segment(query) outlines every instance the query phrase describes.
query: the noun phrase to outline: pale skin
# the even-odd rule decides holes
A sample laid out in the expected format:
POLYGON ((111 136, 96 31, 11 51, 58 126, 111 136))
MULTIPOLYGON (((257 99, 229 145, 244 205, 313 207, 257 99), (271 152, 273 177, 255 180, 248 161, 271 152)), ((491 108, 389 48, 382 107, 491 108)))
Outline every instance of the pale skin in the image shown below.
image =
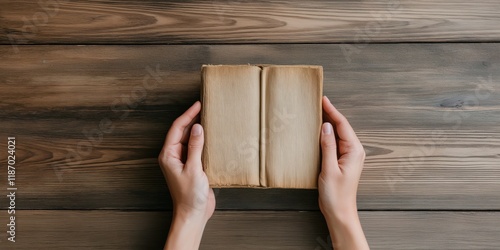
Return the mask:
MULTIPOLYGON (((201 159, 204 140, 202 125, 196 123, 201 107, 201 103, 197 102, 182 115, 174 121, 167 135, 164 146, 159 156, 159 162, 167 182, 173 201, 173 217, 167 241, 164 250, 191 250, 199 248, 204 228, 215 209, 215 199, 213 191, 209 186, 208 179, 203 170, 201 159)), ((321 173, 318 179, 319 205, 327 223, 333 246, 336 250, 370 249, 363 232, 357 211, 356 199, 357 189, 365 157, 365 152, 361 143, 347 120, 331 103, 327 98, 323 96, 323 122, 321 135, 322 161, 321 173)))

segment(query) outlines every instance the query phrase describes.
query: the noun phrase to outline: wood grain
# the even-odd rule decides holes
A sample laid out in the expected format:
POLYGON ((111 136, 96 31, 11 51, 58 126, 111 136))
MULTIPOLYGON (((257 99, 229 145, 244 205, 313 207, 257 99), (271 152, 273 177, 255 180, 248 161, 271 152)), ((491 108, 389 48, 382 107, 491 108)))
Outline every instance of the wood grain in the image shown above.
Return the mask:
MULTIPOLYGON (((358 192, 358 206, 362 225, 372 249, 500 249, 500 193, 500 42, 500 2, 493 0, 466 1, 450 0, 299 1, 157 0, 131 1, 0 0, 0 166, 5 166, 6 136, 15 136, 17 141, 17 185, 16 214, 17 242, 13 244, 0 236, 0 249, 160 249, 164 244, 171 218, 171 199, 156 159, 171 122, 200 97, 200 67, 204 64, 316 64, 324 67, 324 92, 349 120, 365 147, 367 157, 358 192)), ((318 208, 317 190, 261 189, 215 189, 217 210, 206 228, 200 249, 329 249, 325 222, 318 208)), ((0 171, 0 186, 6 186, 6 171, 0 171)), ((0 222, 7 221, 7 213, 0 213, 0 222)), ((0 199, 0 211, 8 206, 0 199)))
MULTIPOLYGON (((28 211, 19 211, 17 242, 13 244, 6 242, 5 238, 0 238, 0 247, 11 249, 27 249, 34 245, 41 249, 160 249, 165 241, 171 216, 170 212, 74 211, 28 211)), ((380 212, 368 211, 359 213, 371 249, 498 249, 500 245, 498 240, 500 217, 497 212, 481 212, 477 213, 463 212, 380 212)), ((327 229, 322 215, 318 212, 216 212, 207 225, 200 249, 328 249, 327 229)))
MULTIPOLYGON (((165 183, 155 160, 171 122, 199 97, 200 78, 199 69, 202 64, 289 63, 323 65, 325 78, 324 92, 347 117, 357 132, 368 154, 359 189, 359 209, 443 209, 448 210, 463 209, 500 210, 499 189, 500 130, 498 126, 500 110, 500 65, 499 44, 371 44, 346 61, 338 45, 268 45, 132 46, 23 46, 17 54, 12 52, 10 46, 0 46, 0 137, 15 135, 18 141, 19 180, 23 188, 19 190, 21 209, 169 209, 170 203, 165 183), (149 71, 148 65, 153 72, 159 68, 159 82, 155 88, 140 90, 149 71), (96 133, 103 121, 111 121, 112 131, 96 133), (75 158, 73 152, 80 152, 75 158)), ((218 191, 218 209, 238 209, 317 210, 317 193, 308 191, 231 189, 218 191)), ((156 79, 153 74, 145 86, 152 86, 156 79)), ((5 181, 5 173, 0 170, 0 180, 5 181)), ((5 148, 5 141, 0 140, 0 148, 5 148)), ((0 163, 6 162, 3 155, 0 163)))
POLYGON ((0 44, 167 44, 200 43, 350 43, 392 42, 495 41, 500 41, 500 2, 492 0, 469 1, 459 0, 420 1, 400 0, 352 1, 229 1, 225 0, 205 1, 158 1, 154 0, 140 1, 93 1, 79 2, 60 0, 27 1, 1 0, 0 5, 0 44))
POLYGON ((0 87, 2 118, 31 117, 37 115, 49 118, 77 117, 81 120, 94 119, 95 111, 104 116, 111 113, 117 118, 125 120, 134 113, 168 111, 162 115, 170 117, 151 117, 164 121, 182 113, 182 109, 199 99, 200 79, 199 71, 202 63, 219 64, 256 64, 260 63, 277 64, 315 64, 324 66, 324 92, 347 116, 356 129, 429 129, 444 128, 475 130, 495 130, 497 126, 498 99, 500 95, 500 55, 494 52, 500 49, 500 44, 403 44, 397 45, 369 44, 359 52, 346 57, 339 45, 300 45, 148 46, 23 46, 18 54, 12 53, 10 46, 0 46, 0 87), (142 95, 141 86, 151 70, 155 75, 148 78, 147 85, 154 85, 156 76, 161 78, 156 87, 142 95), (22 94, 28 87, 31 94, 22 94))

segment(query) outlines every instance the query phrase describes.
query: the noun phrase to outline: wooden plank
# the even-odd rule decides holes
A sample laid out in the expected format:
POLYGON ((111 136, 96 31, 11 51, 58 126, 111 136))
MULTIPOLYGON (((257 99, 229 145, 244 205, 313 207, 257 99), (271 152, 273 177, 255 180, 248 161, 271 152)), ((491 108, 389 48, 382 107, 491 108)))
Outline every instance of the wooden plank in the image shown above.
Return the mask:
MULTIPOLYGON (((160 249, 166 238, 171 216, 169 212, 131 212, 109 211, 42 211, 19 211, 16 220, 17 224, 16 243, 7 242, 5 237, 0 238, 0 247, 11 249, 27 249, 34 245, 41 249, 160 249)), ((400 212, 382 212, 368 211, 359 213, 371 249, 498 249, 500 245, 498 240, 500 217, 497 212, 414 212, 410 211, 400 212)), ((207 225, 200 249, 328 249, 327 229, 322 215, 318 212, 216 212, 207 225)))
MULTIPOLYGON (((325 93, 348 118, 360 137, 368 154, 359 189, 359 209, 486 209, 500 209, 499 189, 500 129, 498 125, 500 110, 500 55, 491 52, 500 50, 500 44, 405 44, 391 45, 373 44, 366 47, 347 62, 337 45, 120 46, 25 46, 16 54, 10 52, 10 46, 0 46, 0 137, 17 136, 20 191, 24 209, 169 209, 170 203, 165 183, 156 162, 166 131, 173 120, 199 97, 200 78, 199 71, 201 64, 288 63, 323 65, 325 73, 325 93), (154 72, 159 66, 161 82, 154 87, 154 76, 149 77, 148 84, 143 85, 144 78, 148 76, 148 65, 154 72), (111 122, 112 132, 99 126, 111 122)), ((224 189, 217 192, 218 209, 317 210, 316 191, 224 189)), ((5 173, 0 171, 0 180, 6 180, 5 173)), ((5 148, 5 141, 0 139, 0 148, 5 148)), ((5 156, 1 156, 0 163, 5 163, 5 156)))
POLYGON ((397 0, 353 1, 236 1, 217 0, 213 1, 160 1, 152 0, 115 2, 103 1, 77 2, 61 0, 24 1, 2 0, 0 4, 0 44, 151 44, 214 43, 349 43, 393 42, 492 41, 499 41, 500 2, 492 0, 469 1, 461 0, 417 1, 397 0))
MULTIPOLYGON (((125 120, 135 112, 165 112, 169 117, 172 111, 178 111, 173 116, 181 113, 180 108, 185 108, 199 98, 200 78, 200 68, 203 63, 222 64, 264 63, 275 64, 313 64, 324 65, 324 91, 340 109, 344 110, 357 129, 424 129, 447 128, 475 130, 485 130, 496 128, 498 106, 500 70, 500 54, 491 52, 500 50, 500 44, 400 44, 396 45, 370 44, 358 53, 345 57, 338 45, 292 45, 150 46, 23 46, 18 54, 11 53, 9 46, 0 46, 0 90, 2 118, 31 117, 35 115, 53 118, 77 117, 81 120, 93 120, 95 113, 88 115, 88 111, 97 112, 101 115, 125 120), (35 94, 23 95, 27 87, 35 94), (159 84, 154 79, 157 75, 161 79, 159 84), (148 89, 143 85, 146 77, 147 83, 148 89), (150 72, 160 72, 152 76, 150 72)), ((156 115, 149 118, 164 122, 156 115)))

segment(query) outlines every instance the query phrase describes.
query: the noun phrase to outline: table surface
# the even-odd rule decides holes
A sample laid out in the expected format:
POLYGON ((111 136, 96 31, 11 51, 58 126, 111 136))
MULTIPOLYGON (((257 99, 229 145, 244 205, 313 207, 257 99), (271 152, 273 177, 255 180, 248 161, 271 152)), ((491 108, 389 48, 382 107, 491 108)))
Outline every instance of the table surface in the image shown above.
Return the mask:
MULTIPOLYGON (((362 224, 372 249, 500 249, 500 213, 500 2, 491 0, 467 1, 460 0, 288 1, 93 1, 79 2, 56 0, 28 1, 1 0, 0 5, 0 166, 6 165, 6 136, 15 136, 17 141, 17 243, 8 242, 5 235, 0 238, 1 249, 137 249, 160 249, 166 237, 171 216, 171 199, 156 160, 166 132, 174 119, 199 98, 201 64, 311 64, 324 66, 324 92, 350 121, 366 149, 367 157, 358 192, 358 203, 362 224)), ((217 211, 207 226, 200 249, 328 249, 327 229, 317 205, 317 192, 313 190, 247 189, 220 189, 216 191, 217 211)), ((7 223, 7 203, 5 197, 1 201, 1 224, 7 223)), ((7 171, 1 167, 0 184, 6 187, 7 171)))

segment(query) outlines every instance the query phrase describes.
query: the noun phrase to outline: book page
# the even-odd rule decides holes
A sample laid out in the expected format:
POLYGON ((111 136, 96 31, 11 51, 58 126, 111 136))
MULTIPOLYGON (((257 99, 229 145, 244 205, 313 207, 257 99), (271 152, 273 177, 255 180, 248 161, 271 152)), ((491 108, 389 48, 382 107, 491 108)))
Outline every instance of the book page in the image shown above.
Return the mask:
POLYGON ((320 165, 320 133, 322 121, 322 108, 321 104, 323 79, 322 66, 269 66, 263 68, 261 83, 261 96, 261 169, 260 178, 262 186, 282 188, 316 188, 320 165))
POLYGON ((221 187, 226 186, 259 186, 259 159, 260 109, 260 67, 256 66, 238 65, 231 66, 225 65, 208 65, 202 67, 202 107, 201 122, 205 132, 205 141, 203 153, 203 165, 211 186, 221 187))

